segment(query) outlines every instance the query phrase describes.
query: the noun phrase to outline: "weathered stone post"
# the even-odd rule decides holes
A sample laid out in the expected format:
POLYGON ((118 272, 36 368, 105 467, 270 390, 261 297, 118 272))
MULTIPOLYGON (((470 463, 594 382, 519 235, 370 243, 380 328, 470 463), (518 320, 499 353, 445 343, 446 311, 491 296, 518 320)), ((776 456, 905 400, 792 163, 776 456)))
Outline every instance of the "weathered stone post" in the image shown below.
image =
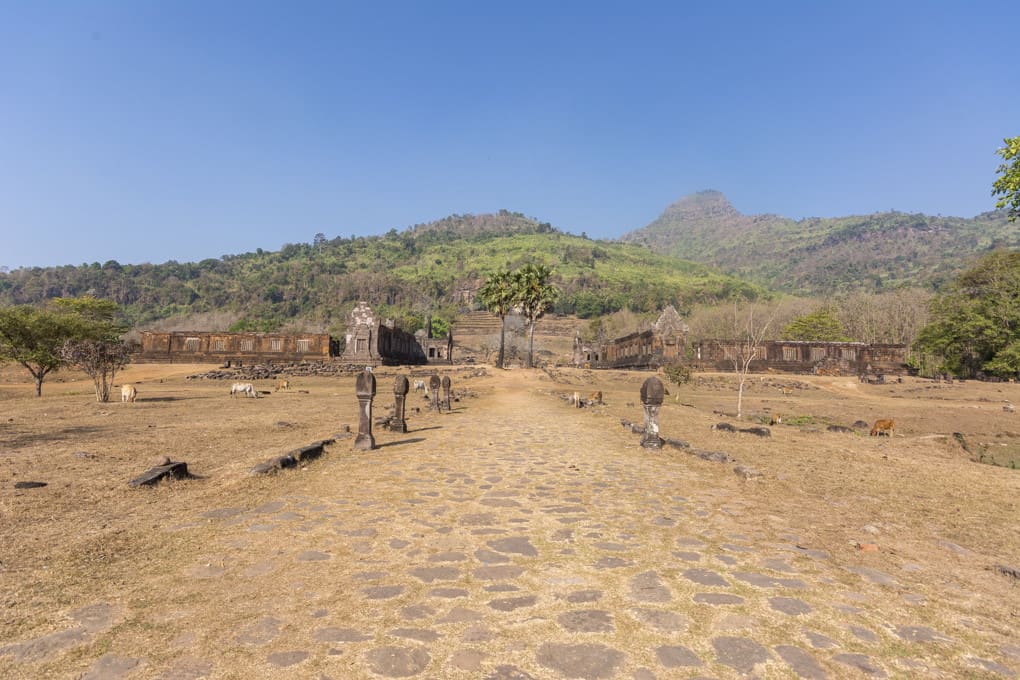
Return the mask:
POLYGON ((440 390, 441 382, 438 375, 433 374, 430 378, 429 384, 430 390, 430 403, 429 410, 440 411, 440 390))
POLYGON ((356 393, 359 403, 359 429, 354 444, 354 450, 371 450, 375 448, 375 442, 372 432, 372 401, 376 392, 376 378, 371 372, 365 371, 358 375, 356 382, 356 393))
POLYGON ((443 410, 450 412, 451 410, 451 379, 447 376, 442 377, 443 399, 443 410))
POLYGON ((644 410, 644 433, 641 440, 641 446, 645 448, 660 449, 662 445, 662 441, 659 435, 658 417, 664 395, 664 385, 657 377, 650 377, 642 384, 640 395, 644 410))
POLYGON ((405 418, 405 404, 406 396, 409 391, 409 381, 407 377, 399 374, 395 379, 394 390, 395 406, 393 419, 390 425, 390 429, 397 432, 406 433, 407 429, 405 418))

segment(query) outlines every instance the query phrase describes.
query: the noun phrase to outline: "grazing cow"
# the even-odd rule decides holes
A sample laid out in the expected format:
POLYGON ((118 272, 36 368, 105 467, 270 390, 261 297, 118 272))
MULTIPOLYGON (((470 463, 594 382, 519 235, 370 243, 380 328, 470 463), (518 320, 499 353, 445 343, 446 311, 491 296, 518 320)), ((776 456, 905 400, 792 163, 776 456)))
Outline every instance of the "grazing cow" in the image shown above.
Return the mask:
POLYGON ((134 385, 128 384, 122 385, 121 392, 121 396, 122 402, 135 402, 137 395, 137 391, 134 385))
POLYGON ((600 405, 603 403, 603 395, 602 391, 596 391, 590 394, 589 401, 591 404, 600 405))
POLYGON ((416 379, 413 383, 414 388, 415 392, 427 393, 427 388, 426 381, 422 379, 416 379))
POLYGON ((246 396, 253 398, 258 398, 258 393, 253 384, 251 383, 233 383, 230 393, 232 398, 237 395, 246 396))
POLYGON ((784 396, 791 396, 793 392, 793 389, 788 387, 780 387, 779 389, 784 396))
POLYGON ((782 414, 774 414, 770 416, 768 425, 774 426, 782 423, 782 418, 783 418, 782 414))
POLYGON ((870 433, 871 436, 879 436, 883 434, 892 438, 894 431, 894 420, 890 419, 881 419, 876 421, 870 433))
POLYGON ((289 379, 281 378, 277 380, 274 391, 287 390, 290 388, 289 379))

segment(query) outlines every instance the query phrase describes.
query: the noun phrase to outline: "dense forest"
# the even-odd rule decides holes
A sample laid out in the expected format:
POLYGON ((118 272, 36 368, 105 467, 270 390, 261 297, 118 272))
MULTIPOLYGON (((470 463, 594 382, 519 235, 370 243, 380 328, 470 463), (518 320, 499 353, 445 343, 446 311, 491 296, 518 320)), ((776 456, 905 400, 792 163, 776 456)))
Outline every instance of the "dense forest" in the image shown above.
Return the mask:
POLYGON ((194 330, 259 330, 296 329, 335 332, 342 328, 347 311, 359 300, 369 301, 381 315, 397 318, 408 331, 419 327, 427 313, 452 320, 461 311, 479 307, 461 292, 477 290, 486 276, 501 268, 529 263, 549 265, 561 294, 553 312, 589 318, 623 309, 649 313, 671 303, 681 310, 734 298, 754 300, 766 294, 762 289, 701 265, 654 253, 641 246, 593 240, 560 232, 519 213, 504 211, 491 215, 459 215, 379 236, 329 239, 317 233, 310 243, 289 243, 276 252, 259 251, 190 263, 122 264, 115 261, 44 268, 24 268, 0 274, 0 305, 35 303, 55 297, 74 297, 87 294, 114 301, 121 306, 134 327, 191 323, 194 330))

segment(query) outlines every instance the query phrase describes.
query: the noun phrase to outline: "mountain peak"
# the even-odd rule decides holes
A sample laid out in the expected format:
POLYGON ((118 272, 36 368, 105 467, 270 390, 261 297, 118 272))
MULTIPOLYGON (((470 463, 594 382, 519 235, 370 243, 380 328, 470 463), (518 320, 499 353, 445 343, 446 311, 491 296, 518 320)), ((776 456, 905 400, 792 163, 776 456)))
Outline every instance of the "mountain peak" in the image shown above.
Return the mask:
POLYGON ((663 217, 678 219, 695 219, 709 217, 733 217, 740 216, 739 212, 735 209, 722 192, 714 190, 706 190, 685 196, 672 204, 663 212, 663 217))

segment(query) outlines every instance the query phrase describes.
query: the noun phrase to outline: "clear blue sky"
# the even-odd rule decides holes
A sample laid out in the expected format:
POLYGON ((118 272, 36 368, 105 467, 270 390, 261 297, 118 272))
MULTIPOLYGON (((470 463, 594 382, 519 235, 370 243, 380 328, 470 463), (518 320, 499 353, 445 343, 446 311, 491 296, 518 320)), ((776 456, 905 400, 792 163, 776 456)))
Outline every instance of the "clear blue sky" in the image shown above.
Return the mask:
POLYGON ((191 261, 309 241, 319 232, 331 237, 378 234, 458 213, 516 210, 570 232, 608 239, 648 224, 676 199, 702 189, 720 189, 741 212, 805 217, 862 214, 891 209, 968 217, 994 208, 990 193, 1003 137, 1020 135, 1020 1, 759 2, 456 2, 102 1, 32 2, 0 0, 0 266, 191 261))

